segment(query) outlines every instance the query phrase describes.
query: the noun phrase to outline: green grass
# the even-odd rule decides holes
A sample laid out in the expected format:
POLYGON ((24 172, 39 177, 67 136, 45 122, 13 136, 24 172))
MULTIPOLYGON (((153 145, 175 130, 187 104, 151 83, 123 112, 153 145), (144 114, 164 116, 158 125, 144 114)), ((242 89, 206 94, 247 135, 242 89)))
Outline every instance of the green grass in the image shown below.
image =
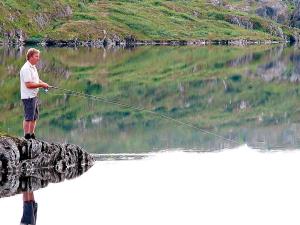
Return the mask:
MULTIPOLYGON (((138 1, 112 1, 106 0, 102 1, 98 0, 83 1, 75 0, 58 0, 50 1, 42 0, 38 1, 20 0, 4 0, 0 6, 0 21, 4 26, 4 30, 21 29, 26 31, 29 39, 34 40, 40 40, 35 38, 49 37, 55 39, 72 39, 76 38, 83 39, 96 39, 104 37, 103 30, 107 31, 107 36, 110 37, 117 35, 122 38, 131 35, 135 36, 138 40, 193 40, 197 39, 216 40, 225 39, 278 40, 281 39, 272 35, 268 27, 272 24, 278 27, 283 26, 271 21, 243 12, 233 11, 223 8, 219 8, 207 3, 205 0, 192 0, 187 3, 185 0, 171 1, 156 1, 152 0, 138 1), (256 27, 252 30, 248 30, 237 26, 230 23, 228 18, 233 15, 244 18, 254 23, 256 27), (47 15, 47 23, 41 28, 36 21, 37 12, 41 15, 47 15), (70 6, 73 12, 70 17, 59 17, 61 9, 70 6)), ((295 30, 288 27, 284 27, 284 31, 288 36, 295 30)))
POLYGON ((73 15, 73 19, 76 21, 85 20, 97 20, 97 17, 82 13, 77 13, 73 15))

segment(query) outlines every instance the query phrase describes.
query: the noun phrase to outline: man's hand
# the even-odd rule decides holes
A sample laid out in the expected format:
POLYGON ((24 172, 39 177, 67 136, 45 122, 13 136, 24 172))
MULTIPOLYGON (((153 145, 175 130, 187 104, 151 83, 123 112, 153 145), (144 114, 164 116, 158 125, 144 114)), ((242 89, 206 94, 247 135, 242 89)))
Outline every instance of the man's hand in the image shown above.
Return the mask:
POLYGON ((42 88, 47 89, 49 88, 49 85, 47 83, 43 82, 40 83, 40 84, 42 88))

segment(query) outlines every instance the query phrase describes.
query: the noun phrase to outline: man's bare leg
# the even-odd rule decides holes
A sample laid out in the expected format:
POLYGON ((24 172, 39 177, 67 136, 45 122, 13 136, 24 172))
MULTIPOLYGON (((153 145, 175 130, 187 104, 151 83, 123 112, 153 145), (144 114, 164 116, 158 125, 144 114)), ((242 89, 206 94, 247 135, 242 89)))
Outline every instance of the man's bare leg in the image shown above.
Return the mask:
POLYGON ((30 132, 31 134, 35 133, 36 122, 38 121, 35 120, 33 121, 31 121, 30 132))
POLYGON ((23 124, 24 135, 28 133, 32 133, 30 132, 31 130, 31 121, 25 121, 24 119, 23 124))
POLYGON ((34 196, 33 192, 23 192, 23 200, 24 202, 29 201, 34 201, 34 196))
POLYGON ((23 123, 24 137, 28 139, 33 138, 35 139, 35 134, 34 136, 36 124, 36 120, 30 121, 25 121, 24 119, 23 123))

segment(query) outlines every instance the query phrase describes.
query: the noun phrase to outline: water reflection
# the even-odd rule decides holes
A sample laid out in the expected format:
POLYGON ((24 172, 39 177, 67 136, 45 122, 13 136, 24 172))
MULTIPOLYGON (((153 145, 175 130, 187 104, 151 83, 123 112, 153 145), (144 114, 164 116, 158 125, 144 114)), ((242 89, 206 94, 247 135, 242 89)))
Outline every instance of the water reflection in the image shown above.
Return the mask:
POLYGON ((68 167, 65 171, 57 170, 56 168, 40 169, 36 168, 20 172, 14 172, 2 171, 0 174, 0 198, 9 197, 19 194, 22 194, 23 198, 23 212, 21 220, 21 224, 36 224, 37 214, 38 205, 34 197, 34 191, 47 187, 51 183, 59 183, 68 180, 76 178, 80 176, 90 168, 93 164, 88 164, 77 167, 68 167))
POLYGON ((64 172, 58 170, 54 168, 52 169, 36 169, 28 171, 20 172, 12 173, 14 172, 1 173, 0 188, 0 198, 13 196, 18 194, 31 192, 47 187, 51 183, 59 183, 67 180, 76 178, 80 176, 88 170, 92 165, 91 164, 80 167, 71 167, 67 168, 64 172))
POLYGON ((111 161, 132 160, 139 160, 144 159, 153 155, 149 153, 147 154, 94 154, 93 157, 96 161, 111 161))
MULTIPOLYGON (((259 149, 282 148, 297 148, 300 144, 299 110, 300 106, 298 99, 299 91, 298 83, 300 75, 300 51, 297 46, 252 46, 242 47, 230 46, 186 47, 144 47, 127 50, 122 49, 56 48, 42 49, 42 59, 40 66, 42 79, 54 85, 149 109, 195 125, 201 128, 259 149)), ((92 152, 105 153, 140 153, 172 148, 205 150, 214 150, 236 147, 236 144, 181 126, 151 115, 85 99, 68 96, 61 92, 55 91, 48 94, 41 94, 43 106, 39 130, 41 138, 51 141, 69 142, 79 144, 92 152)), ((0 116, 0 129, 20 136, 21 107, 18 98, 18 71, 23 62, 24 50, 10 49, 0 49, 0 105, 3 112, 0 116)))
POLYGON ((38 207, 38 203, 35 201, 34 194, 33 192, 24 192, 23 195, 23 214, 21 220, 21 225, 26 225, 30 224, 31 225, 36 225, 38 207))

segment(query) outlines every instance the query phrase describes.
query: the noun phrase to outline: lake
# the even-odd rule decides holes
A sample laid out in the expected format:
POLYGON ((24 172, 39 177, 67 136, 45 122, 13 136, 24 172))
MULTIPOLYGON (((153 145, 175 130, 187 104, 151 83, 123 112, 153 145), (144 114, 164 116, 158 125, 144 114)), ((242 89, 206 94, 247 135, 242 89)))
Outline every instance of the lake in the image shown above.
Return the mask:
MULTIPOLYGON (((255 46, 153 47, 141 47, 128 49, 58 48, 41 48, 42 58, 38 66, 41 79, 54 86, 98 97, 98 100, 74 96, 70 92, 50 89, 47 93, 40 89, 42 106, 36 136, 50 142, 67 142, 77 144, 96 156, 98 160, 93 167, 79 178, 48 186, 35 192, 39 205, 38 224, 150 224, 160 223, 175 224, 299 224, 298 211, 300 201, 298 174, 299 169, 300 119, 299 87, 300 73, 300 51, 298 46, 272 45, 259 46, 255 46), (146 109, 141 111, 132 108, 146 109)), ((19 99, 19 71, 24 62, 26 48, 1 48, 0 53, 0 130, 22 137, 22 105, 19 99)), ((16 196, 0 199, 1 224, 19 224, 22 211, 22 196, 16 196)))
MULTIPOLYGON (((98 161, 87 173, 76 179, 56 184, 51 184, 46 188, 35 191, 35 198, 39 205, 37 220, 37 224, 49 225, 54 224, 72 224, 77 225, 88 224, 92 225, 101 224, 111 225, 122 224, 130 224, 134 225, 143 224, 205 224, 209 225, 226 224, 238 225, 267 224, 277 225, 286 224, 299 224, 300 184, 299 179, 300 163, 300 151, 294 151, 261 153, 246 146, 242 146, 233 150, 205 153, 174 151, 155 153, 143 160, 123 161, 98 161)), ((22 198, 19 194, 13 197, 0 199, 1 223, 9 225, 19 224, 22 214, 22 198)))

